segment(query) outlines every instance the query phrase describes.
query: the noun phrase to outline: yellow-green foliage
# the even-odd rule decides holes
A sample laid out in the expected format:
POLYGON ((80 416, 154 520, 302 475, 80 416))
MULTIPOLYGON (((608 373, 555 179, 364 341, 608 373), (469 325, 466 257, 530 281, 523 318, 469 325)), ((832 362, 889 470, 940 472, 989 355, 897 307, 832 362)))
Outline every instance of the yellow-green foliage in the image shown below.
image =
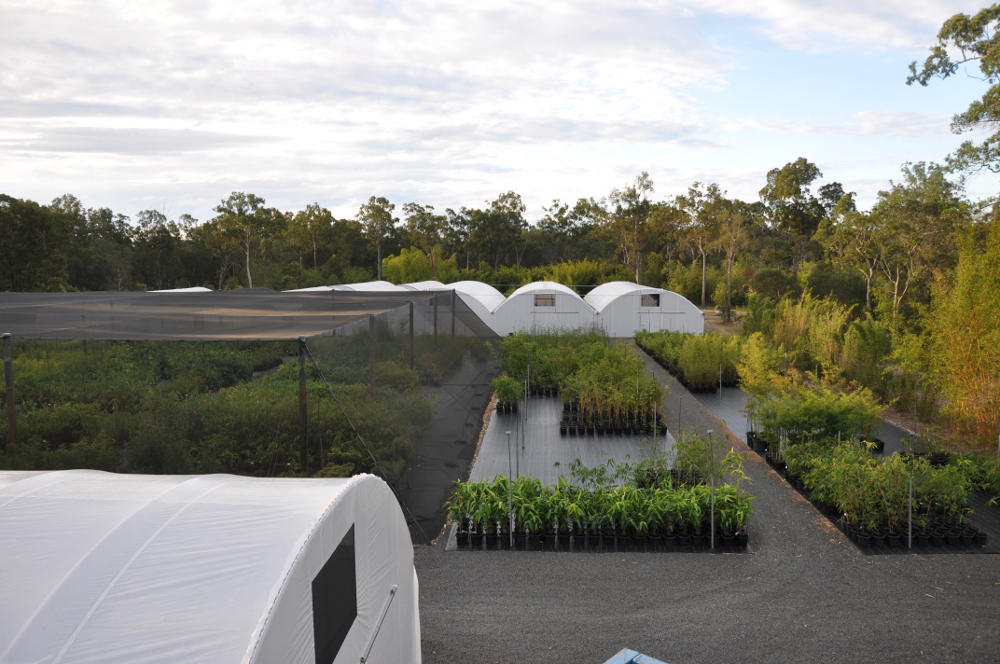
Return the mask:
POLYGON ((792 444, 822 441, 827 443, 859 437, 870 440, 880 425, 884 408, 879 405, 867 389, 860 388, 850 393, 817 385, 787 384, 779 390, 770 393, 759 400, 758 415, 762 435, 768 440, 775 442, 782 440, 792 444))
POLYGON ((501 342, 500 363, 506 374, 519 381, 526 380, 530 366, 531 383, 532 387, 557 386, 562 397, 568 400, 579 400, 581 409, 594 408, 617 414, 652 415, 654 408, 662 412, 663 386, 646 372, 642 361, 632 352, 612 342, 601 331, 580 331, 568 333, 532 335, 521 333, 507 337, 501 342))
POLYGON ((671 371, 679 371, 692 389, 701 389, 711 387, 719 382, 721 368, 723 382, 727 384, 734 383, 737 379, 737 366, 740 356, 740 339, 734 336, 717 333, 709 333, 701 335, 666 331, 652 333, 644 332, 636 332, 636 342, 655 356, 665 362, 671 371))
POLYGON ((802 370, 815 370, 818 365, 826 375, 840 376, 840 362, 844 330, 850 318, 851 308, 830 300, 816 299, 807 292, 799 300, 782 299, 777 306, 773 339, 776 346, 788 353, 790 364, 802 370))

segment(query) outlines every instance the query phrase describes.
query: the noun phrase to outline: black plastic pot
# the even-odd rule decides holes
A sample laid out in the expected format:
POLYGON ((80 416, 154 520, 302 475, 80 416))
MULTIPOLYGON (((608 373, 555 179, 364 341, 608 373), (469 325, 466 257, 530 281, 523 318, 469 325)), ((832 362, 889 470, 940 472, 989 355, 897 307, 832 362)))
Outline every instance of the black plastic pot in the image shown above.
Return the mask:
POLYGON ((690 535, 678 535, 677 538, 676 545, 684 547, 692 545, 692 539, 690 535))
POLYGON ((586 536, 582 533, 577 533, 573 535, 573 544, 574 550, 578 552, 582 552, 585 548, 586 536))
POLYGON ((498 538, 496 532, 486 533, 485 538, 486 546, 487 550, 495 550, 498 538))
POLYGON ((558 542, 561 550, 565 551, 569 551, 570 541, 570 535, 568 532, 564 533, 560 532, 558 535, 558 542))
POLYGON ((523 532, 515 532, 513 536, 514 538, 515 547, 519 550, 525 550, 526 538, 526 534, 523 532))
POLYGON ((736 542, 739 547, 745 548, 748 544, 748 535, 745 531, 741 531, 736 534, 736 542))
POLYGON ((481 549, 482 545, 483 537, 483 533, 475 532, 470 534, 470 539, 471 545, 473 550, 477 550, 481 549))
POLYGON ((665 551, 669 552, 672 551, 677 543, 677 537, 674 535, 665 535, 663 538, 663 544, 665 551))
POLYGON ((459 550, 463 550, 468 547, 469 539, 469 534, 466 532, 457 532, 456 535, 456 545, 459 550))

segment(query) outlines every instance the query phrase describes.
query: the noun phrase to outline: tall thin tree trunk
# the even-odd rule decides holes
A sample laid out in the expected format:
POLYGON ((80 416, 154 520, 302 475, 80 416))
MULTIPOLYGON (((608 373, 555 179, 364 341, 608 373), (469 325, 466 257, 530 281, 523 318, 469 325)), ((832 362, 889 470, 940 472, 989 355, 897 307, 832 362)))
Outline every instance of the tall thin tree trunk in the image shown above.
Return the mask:
POLYGON ((725 322, 727 323, 731 322, 731 311, 732 307, 731 302, 731 279, 733 258, 731 256, 728 261, 727 288, 727 301, 725 315, 725 322))
POLYGON ((702 276, 702 283, 701 306, 703 309, 707 306, 706 302, 707 302, 706 294, 707 288, 707 254, 703 249, 701 252, 703 265, 702 276))
POLYGON ((253 288, 253 284, 252 279, 250 265, 250 257, 251 253, 249 244, 248 243, 246 253, 246 273, 248 284, 248 288, 253 288))

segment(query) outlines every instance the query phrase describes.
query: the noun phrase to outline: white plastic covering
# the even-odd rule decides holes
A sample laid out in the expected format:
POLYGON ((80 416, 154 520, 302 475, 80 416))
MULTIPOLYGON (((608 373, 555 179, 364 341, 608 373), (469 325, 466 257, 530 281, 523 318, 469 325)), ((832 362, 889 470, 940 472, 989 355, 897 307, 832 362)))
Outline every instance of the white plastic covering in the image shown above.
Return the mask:
MULTIPOLYGON (((696 306, 684 297, 672 291, 639 285, 631 282, 618 281, 603 284, 595 288, 584 298, 596 311, 597 326, 603 329, 610 337, 632 337, 637 329, 651 331, 669 330, 701 334, 704 330, 704 315, 696 306), (643 295, 653 296, 660 301, 657 306, 643 306, 643 295)), ((647 301, 654 298, 647 297, 647 301)))
POLYGON ((186 288, 167 289, 159 290, 153 290, 148 292, 163 293, 171 293, 194 292, 213 292, 212 289, 204 287, 188 287, 186 288))
POLYGON ((556 282, 541 281, 524 285, 516 290, 494 310, 493 327, 499 335, 504 336, 511 333, 550 330, 570 330, 593 327, 596 321, 596 313, 592 307, 572 289, 556 282), (538 296, 553 296, 553 305, 537 306, 538 296))
POLYGON ((334 662, 359 662, 388 601, 392 585, 397 587, 370 651, 369 662, 420 662, 420 644, 417 584, 409 535, 399 507, 387 485, 370 474, 347 479, 269 479, 228 476, 141 476, 77 470, 56 472, 0 472, 0 662, 60 663, 188 663, 315 662, 311 583, 353 524, 354 528, 358 612, 334 662))
POLYGON ((337 285, 333 286, 333 290, 341 290, 362 292, 369 291, 402 291, 409 290, 390 282, 382 280, 383 281, 375 281, 337 285))
POLYGON ((415 282, 402 285, 402 288, 410 290, 416 290, 423 291, 430 290, 434 291, 439 290, 449 290, 449 286, 447 286, 441 282, 434 280, 425 280, 427 281, 415 282))

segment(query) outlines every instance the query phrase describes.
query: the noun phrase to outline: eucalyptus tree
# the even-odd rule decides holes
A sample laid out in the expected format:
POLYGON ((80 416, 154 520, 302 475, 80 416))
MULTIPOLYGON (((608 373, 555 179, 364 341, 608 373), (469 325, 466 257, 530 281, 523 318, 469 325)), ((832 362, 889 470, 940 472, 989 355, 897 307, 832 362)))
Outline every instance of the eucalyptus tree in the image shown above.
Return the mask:
POLYGON ((835 263, 857 271, 866 281, 866 308, 869 312, 873 310, 872 295, 873 285, 882 267, 881 259, 880 226, 878 220, 869 213, 857 210, 854 191, 843 195, 821 223, 813 239, 823 246, 835 263))
POLYGON ((750 230, 755 218, 755 206, 734 198, 724 204, 718 218, 718 247, 725 254, 727 274, 727 295, 726 308, 724 314, 726 323, 731 322, 732 300, 732 269, 735 259, 748 245, 750 237, 750 230))
POLYGON ((265 200, 255 195, 242 192, 232 192, 229 197, 213 209, 218 213, 215 221, 221 232, 236 242, 244 254, 247 283, 248 287, 253 288, 251 268, 251 259, 253 251, 261 242, 283 229, 285 217, 275 210, 265 207, 265 200))
POLYGON ((396 206, 385 198, 372 196, 367 203, 361 206, 356 217, 363 227, 365 235, 370 245, 376 250, 376 269, 377 279, 381 280, 381 267, 383 247, 387 239, 392 235, 399 220, 398 218, 391 216, 396 206))
POLYGON ((878 193, 878 199, 871 211, 877 230, 874 235, 874 243, 879 255, 879 266, 886 296, 894 318, 898 318, 901 306, 916 280, 936 268, 950 270, 954 264, 956 231, 968 220, 969 206, 960 196, 961 186, 948 180, 941 165, 920 163, 903 165, 903 179, 898 183, 890 181, 890 189, 878 193))
POLYGON ((953 117, 951 128, 954 133, 961 134, 981 130, 993 132, 980 143, 966 140, 948 160, 949 166, 958 170, 979 170, 984 168, 996 173, 1000 172, 1000 34, 997 30, 1000 25, 1000 5, 994 3, 971 16, 963 13, 956 14, 944 22, 937 36, 939 41, 930 49, 931 53, 919 68, 914 60, 911 64, 907 84, 918 83, 925 87, 933 77, 945 79, 958 73, 968 64, 973 63, 979 68, 978 75, 974 75, 990 85, 980 100, 974 100, 965 111, 953 117))
POLYGON ((784 234, 791 247, 791 267, 793 275, 797 275, 799 265, 806 256, 809 244, 826 212, 822 202, 811 194, 810 186, 823 175, 816 165, 801 157, 795 161, 769 171, 767 175, 767 183, 759 192, 760 199, 767 208, 769 220, 773 226, 784 234))
POLYGON ((434 207, 429 205, 422 205, 415 203, 408 203, 403 206, 403 210, 406 217, 406 225, 411 237, 430 259, 430 279, 436 279, 437 263, 437 253, 445 231, 447 220, 446 216, 434 214, 434 207))
POLYGON ((330 211, 316 203, 307 205, 303 210, 296 213, 287 215, 287 225, 285 233, 291 248, 298 253, 300 264, 303 252, 311 254, 314 270, 319 267, 318 256, 321 248, 331 246, 331 236, 334 220, 330 211))
POLYGON ((68 228, 61 227, 48 208, 30 200, 23 200, 0 194, 0 237, 5 238, 0 244, 0 290, 19 291, 34 291, 47 290, 50 278, 65 270, 65 255, 56 248, 69 238, 68 228))
POLYGON ((675 203, 685 216, 680 232, 685 242, 702 262, 702 271, 701 307, 707 307, 707 258, 719 241, 721 219, 730 203, 718 184, 713 183, 703 187, 702 183, 696 182, 689 187, 687 194, 675 197, 675 203))
POLYGON ((180 229, 177 224, 168 220, 162 212, 155 210, 143 210, 136 215, 137 227, 133 242, 134 258, 133 269, 135 278, 158 289, 172 288, 176 280, 183 275, 183 265, 180 259, 180 252, 182 239, 180 229))
POLYGON ((648 173, 643 171, 631 183, 620 189, 613 189, 607 200, 607 207, 594 202, 591 211, 599 226, 601 234, 615 241, 622 263, 633 273, 636 283, 642 283, 642 267, 643 253, 648 241, 648 222, 653 206, 647 195, 654 191, 654 184, 648 173))

